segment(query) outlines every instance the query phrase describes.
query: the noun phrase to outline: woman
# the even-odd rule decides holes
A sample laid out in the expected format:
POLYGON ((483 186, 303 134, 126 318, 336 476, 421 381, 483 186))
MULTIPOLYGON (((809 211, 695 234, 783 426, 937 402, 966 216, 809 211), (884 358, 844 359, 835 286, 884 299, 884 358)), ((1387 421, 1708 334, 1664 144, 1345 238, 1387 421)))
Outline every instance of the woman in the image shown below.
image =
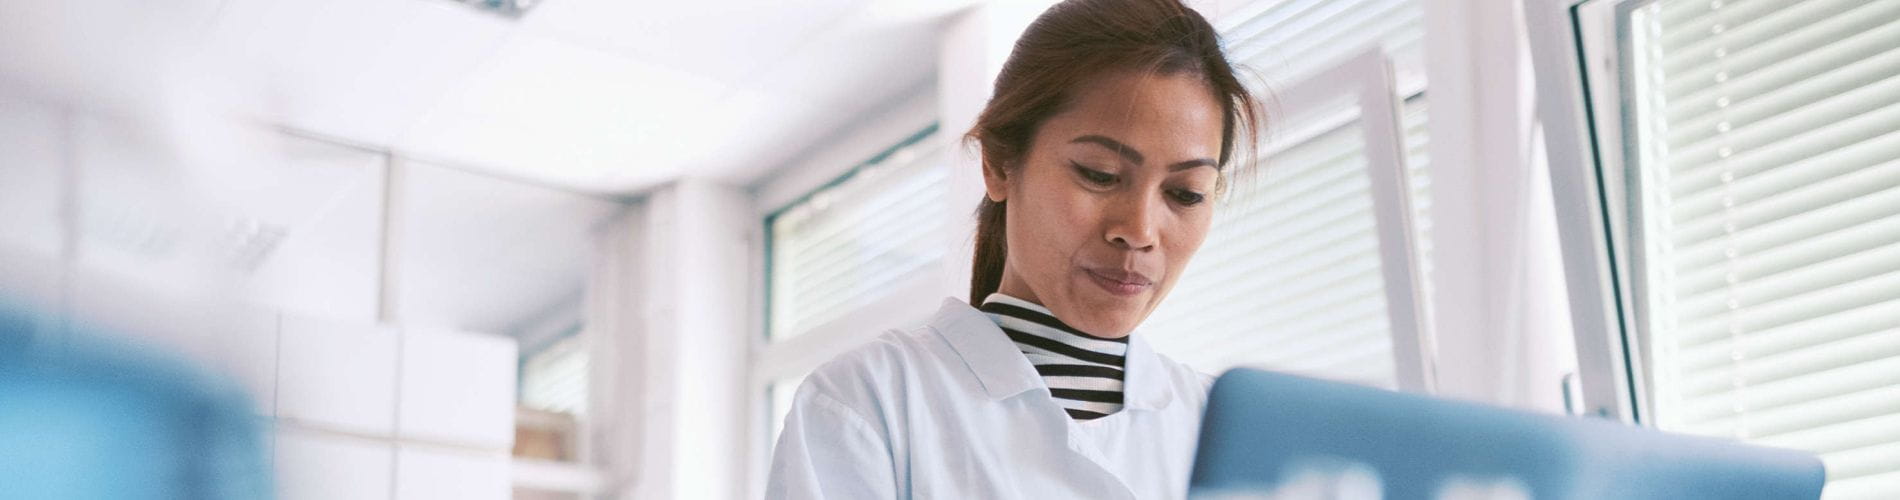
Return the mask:
POLYGON ((1133 330, 1165 297, 1209 231, 1215 194, 1224 187, 1223 169, 1239 144, 1251 140, 1254 103, 1220 50, 1215 29, 1177 0, 1071 0, 1052 7, 1027 28, 1000 72, 992 99, 967 137, 980 145, 986 194, 981 206, 969 304, 949 299, 927 325, 910 331, 893 331, 816 369, 799 389, 777 445, 767 489, 769 498, 1175 498, 1184 494, 1209 379, 1154 352, 1133 330))

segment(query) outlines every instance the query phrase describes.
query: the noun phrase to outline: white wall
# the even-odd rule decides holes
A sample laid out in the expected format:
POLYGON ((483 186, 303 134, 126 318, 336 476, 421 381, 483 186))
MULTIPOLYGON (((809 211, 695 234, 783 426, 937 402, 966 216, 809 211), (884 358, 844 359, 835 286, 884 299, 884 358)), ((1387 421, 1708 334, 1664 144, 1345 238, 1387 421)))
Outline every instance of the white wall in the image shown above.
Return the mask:
POLYGON ((276 331, 280 346, 278 353, 275 463, 281 499, 505 499, 510 496, 509 457, 513 442, 514 392, 516 353, 512 338, 449 331, 403 330, 358 323, 341 323, 284 314, 276 331))
POLYGON ((254 413, 267 424, 281 499, 379 499, 402 500, 505 499, 509 494, 508 467, 513 438, 516 349, 512 338, 463 332, 390 327, 359 320, 329 320, 204 297, 136 287, 95 274, 85 274, 72 286, 72 316, 82 325, 131 336, 127 340, 174 352, 245 387, 254 396, 254 413))
POLYGON ((1425 0, 1432 164, 1434 263, 1432 277, 1439 391, 1441 395, 1549 412, 1563 412, 1562 380, 1577 369, 1556 242, 1555 214, 1551 206, 1549 182, 1532 109, 1533 88, 1521 12, 1517 2, 1477 3, 1454 0, 1425 0))
POLYGON ((504 336, 378 322, 382 264, 379 259, 384 190, 381 154, 305 141, 286 158, 223 178, 139 159, 165 158, 166 144, 141 143, 138 123, 0 96, 0 155, 12 159, 0 167, 0 222, 34 229, 0 238, 0 298, 63 314, 68 326, 48 325, 41 344, 58 345, 81 330, 106 332, 134 344, 171 353, 241 385, 253 396, 253 413, 265 424, 280 497, 289 499, 508 499, 517 358, 515 340, 504 336), (222 269, 192 259, 218 249, 198 246, 199 226, 222 228, 223 216, 246 217, 266 223, 298 224, 272 255, 250 271, 222 269), (121 237, 140 234, 141 223, 159 228, 147 241, 121 237), (111 197, 127 191, 149 197, 111 197), (179 228, 168 241, 166 227, 179 228))

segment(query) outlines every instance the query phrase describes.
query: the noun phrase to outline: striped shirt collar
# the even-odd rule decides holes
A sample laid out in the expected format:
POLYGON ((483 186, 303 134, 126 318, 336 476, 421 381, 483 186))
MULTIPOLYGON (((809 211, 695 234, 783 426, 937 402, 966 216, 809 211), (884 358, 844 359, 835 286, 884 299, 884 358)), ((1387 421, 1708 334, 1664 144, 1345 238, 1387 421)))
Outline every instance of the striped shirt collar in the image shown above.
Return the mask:
POLYGON ((1074 419, 1091 420, 1120 412, 1124 407, 1125 360, 1128 348, 1128 337, 1102 338, 1079 330, 1057 319, 1051 311, 1039 305, 1000 293, 989 295, 980 307, 1012 340, 1043 378, 1052 398, 1074 419))
MULTIPOLYGON (((1043 306, 1000 293, 992 293, 978 308, 1005 325, 1021 325, 1019 329, 1068 345, 1096 352, 1122 357, 1126 355, 1130 336, 1115 338, 1098 337, 1076 329, 1056 318, 1053 312, 1043 306)), ((1097 361, 1121 367, 1122 362, 1097 361)))
MULTIPOLYGON (((929 327, 948 343, 970 370, 971 374, 992 400, 1000 400, 1045 387, 1041 377, 1017 347, 991 319, 988 315, 958 299, 947 298, 929 322, 929 327)), ((1126 361, 1125 400, 1124 409, 1153 410, 1164 408, 1174 400, 1162 361, 1140 335, 1129 335, 1126 361)))

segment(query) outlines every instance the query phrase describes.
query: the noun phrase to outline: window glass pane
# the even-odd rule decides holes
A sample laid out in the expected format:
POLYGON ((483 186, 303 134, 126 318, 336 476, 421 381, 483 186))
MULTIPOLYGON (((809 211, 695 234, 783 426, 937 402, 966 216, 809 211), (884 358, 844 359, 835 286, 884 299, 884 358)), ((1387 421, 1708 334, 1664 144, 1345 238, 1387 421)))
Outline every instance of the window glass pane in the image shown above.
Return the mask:
MULTIPOLYGON (((1231 193, 1221 203, 1212 232, 1178 284, 1141 330, 1162 352, 1212 374, 1243 364, 1392 388, 1397 387, 1373 202, 1362 129, 1352 108, 1332 115, 1299 117, 1283 123, 1279 142, 1268 145, 1258 171, 1239 171, 1231 193)), ((1423 98, 1408 105, 1405 116, 1408 154, 1423 170, 1423 98)), ((1413 196, 1424 197, 1427 182, 1416 182, 1413 196)))
POLYGON ((520 399, 522 406, 539 410, 576 415, 585 415, 588 396, 589 358, 581 335, 569 335, 525 359, 521 366, 520 399))
MULTIPOLYGON (((1140 330, 1164 353, 1210 374, 1243 364, 1396 388, 1374 216, 1360 128, 1354 110, 1340 105, 1331 116, 1273 116, 1259 172, 1238 172, 1232 191, 1220 203, 1213 231, 1174 290, 1140 330)), ((1404 102, 1401 124, 1412 199, 1416 249, 1423 267, 1431 250, 1429 209, 1431 205, 1422 37, 1422 4, 1415 0, 1261 0, 1223 24, 1223 36, 1232 57, 1265 86, 1257 91, 1268 97, 1375 45, 1384 49, 1393 63, 1404 102)), ((1421 311, 1429 322, 1429 279, 1420 282, 1421 311)))
POLYGON ((1431 208, 1433 199, 1431 195, 1431 165, 1429 152, 1428 117, 1428 102, 1424 93, 1418 93, 1402 102, 1401 117, 1401 133, 1404 137, 1404 158, 1408 172, 1409 191, 1412 208, 1412 227, 1415 234, 1414 245, 1418 275, 1419 297, 1423 323, 1428 325, 1432 324, 1432 252, 1433 248, 1431 208))
POLYGON ((1424 83, 1423 2, 1416 0, 1255 0, 1256 12, 1235 17, 1240 21, 1223 30, 1231 58, 1242 63, 1262 78, 1269 87, 1280 87, 1302 80, 1370 46, 1381 46, 1392 59, 1400 89, 1410 92, 1422 88, 1424 83))
POLYGON ((947 247, 948 191, 945 187, 949 177, 947 157, 932 134, 912 141, 857 169, 836 184, 823 188, 768 219, 769 331, 774 341, 792 337, 846 316, 886 296, 908 280, 933 278, 947 247))
POLYGON ((1900 2, 1852 0, 1752 1, 1662 0, 1634 9, 1626 16, 1626 131, 1633 144, 1626 161, 1632 182, 1632 260, 1654 423, 1664 429, 1814 451, 1828 464, 1828 498, 1890 497, 1900 493, 1900 2))

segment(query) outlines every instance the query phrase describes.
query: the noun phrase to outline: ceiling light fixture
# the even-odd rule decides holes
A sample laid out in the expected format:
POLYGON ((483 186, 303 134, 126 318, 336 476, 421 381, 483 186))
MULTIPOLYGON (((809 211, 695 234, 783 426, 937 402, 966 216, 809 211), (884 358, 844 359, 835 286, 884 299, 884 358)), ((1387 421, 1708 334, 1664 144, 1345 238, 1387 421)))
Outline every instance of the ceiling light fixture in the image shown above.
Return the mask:
POLYGON ((540 3, 540 0, 452 0, 452 1, 474 7, 480 10, 512 18, 518 18, 525 14, 527 10, 540 3))

